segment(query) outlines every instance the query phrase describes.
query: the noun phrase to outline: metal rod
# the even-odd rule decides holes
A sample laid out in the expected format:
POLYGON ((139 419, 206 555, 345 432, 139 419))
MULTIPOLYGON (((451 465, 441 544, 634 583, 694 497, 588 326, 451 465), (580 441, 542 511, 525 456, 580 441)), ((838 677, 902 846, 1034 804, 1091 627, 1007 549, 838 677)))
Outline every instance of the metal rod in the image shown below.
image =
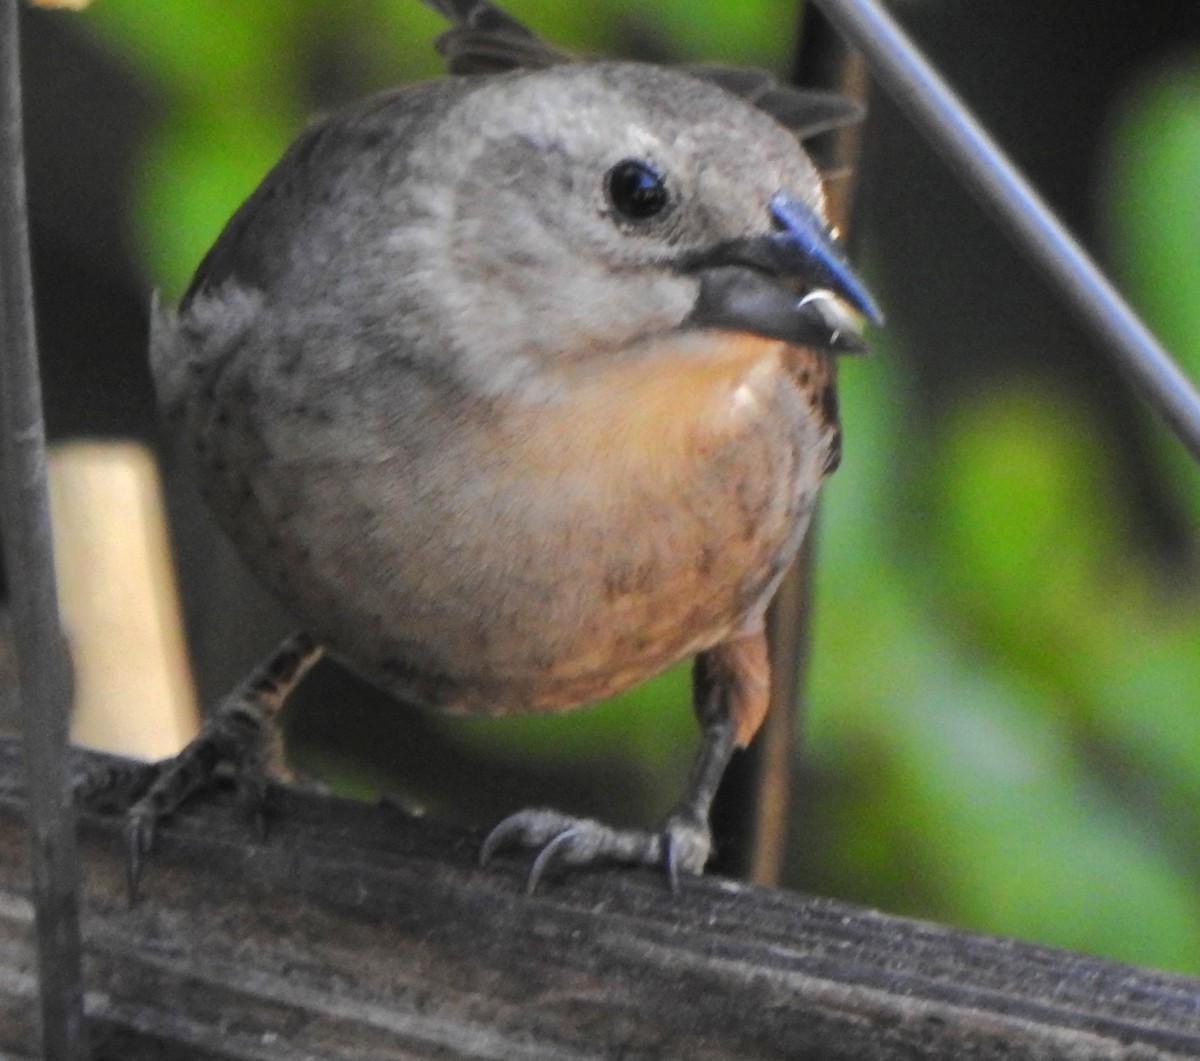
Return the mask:
POLYGON ((43 1057, 50 1061, 83 1061, 88 1055, 83 1013, 77 855, 66 755, 70 676, 59 619, 46 471, 45 437, 34 325, 24 166, 17 0, 0 0, 0 383, 0 450, 4 459, 0 481, 0 507, 19 679, 26 784, 28 792, 41 1006, 43 1057))
POLYGON ((1073 305, 1196 460, 1200 462, 1200 393, 1105 277, 898 26, 875 0, 814 0, 840 32, 865 55, 875 77, 981 201, 1001 222, 1017 244, 1073 305))

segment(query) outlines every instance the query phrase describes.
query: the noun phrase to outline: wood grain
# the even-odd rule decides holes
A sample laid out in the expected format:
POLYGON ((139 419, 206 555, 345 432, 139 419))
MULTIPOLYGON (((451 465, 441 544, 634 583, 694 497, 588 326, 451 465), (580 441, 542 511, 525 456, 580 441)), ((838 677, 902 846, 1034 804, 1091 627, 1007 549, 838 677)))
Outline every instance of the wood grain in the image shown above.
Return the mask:
MULTIPOLYGON (((145 880, 145 901, 127 909, 117 817, 84 814, 82 825, 87 1011, 96 1056, 117 1059, 482 1058, 838 1058, 1156 1059, 1200 1056, 1200 981, 887 915, 826 900, 706 877, 673 898, 657 873, 594 872, 552 882, 532 899, 522 895, 523 861, 502 859, 486 870, 476 868, 477 834, 405 816, 395 809, 288 791, 279 795, 269 838, 257 843, 228 794, 201 801, 163 832, 145 880)), ((17 784, 15 743, 0 746, 0 918, 0 1052, 32 1057, 32 916, 26 880, 28 854, 17 784)))

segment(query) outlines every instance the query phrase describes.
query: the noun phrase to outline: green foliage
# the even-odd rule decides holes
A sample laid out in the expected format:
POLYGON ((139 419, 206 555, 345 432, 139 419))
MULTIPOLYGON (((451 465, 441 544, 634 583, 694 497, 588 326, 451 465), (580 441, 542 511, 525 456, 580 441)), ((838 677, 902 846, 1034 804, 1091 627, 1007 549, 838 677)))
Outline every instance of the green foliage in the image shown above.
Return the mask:
MULTIPOLYGON (((871 359, 847 363, 842 376, 848 456, 827 492, 822 518, 808 755, 818 783, 813 829, 825 842, 800 879, 839 895, 934 918, 1170 968, 1200 972, 1200 610, 1132 548, 1108 452, 1071 396, 1032 379, 989 391, 922 438, 912 435, 928 421, 903 415, 909 399, 885 333, 871 359), (897 479, 898 454, 922 452, 915 481, 897 479)), ((335 93, 346 96, 437 70, 429 48, 440 21, 412 0, 251 4, 214 0, 103 0, 86 15, 89 24, 166 100, 166 112, 143 153, 136 220, 149 271, 171 293, 177 293, 221 226, 298 130, 318 89, 312 69, 336 69, 335 93)), ((1114 132, 1109 163, 1114 248, 1144 312, 1173 350, 1200 377, 1200 63, 1180 64, 1139 88, 1114 132)), ((686 674, 677 671, 609 706, 565 718, 439 723, 462 747, 535 762, 539 755, 585 770, 599 747, 636 761, 645 799, 657 812, 678 792, 694 732, 685 707, 686 674)), ((635 12, 648 32, 680 49, 680 58, 746 62, 779 68, 790 42, 792 7, 781 0, 670 0, 652 7, 630 0, 581 5, 513 0, 512 9, 554 40, 582 50, 613 50, 635 12)), ((1200 515, 1200 473, 1160 430, 1162 463, 1195 524, 1200 515)))
POLYGON ((849 840, 824 853, 826 880, 835 892, 895 909, 1163 967, 1195 970, 1200 949, 1200 902, 1188 840, 1200 827, 1199 713, 1195 710, 1200 641, 1197 618, 1159 600, 1150 574, 1125 557, 1104 489, 1097 444, 1063 395, 1050 401, 1039 388, 992 394, 945 426, 925 489, 934 502, 919 543, 896 531, 896 513, 905 503, 883 478, 891 455, 908 444, 894 410, 899 386, 884 351, 844 373, 846 420, 853 442, 844 469, 829 486, 822 530, 810 752, 828 785, 851 779, 853 811, 837 821, 849 840))
MULTIPOLYGON (((322 87, 313 81, 333 67, 336 95, 349 99, 396 82, 435 76, 441 68, 431 45, 446 23, 416 0, 369 0, 352 5, 316 0, 286 3, 248 4, 224 0, 154 0, 105 0, 88 11, 87 23, 167 100, 169 111, 146 147, 138 201, 137 232, 150 273, 168 296, 180 295, 197 263, 238 205, 254 188, 306 120, 322 87)), ((720 53, 723 58, 777 67, 785 58, 788 40, 776 27, 793 23, 788 0, 754 0, 731 6, 722 0, 677 0, 661 7, 645 25, 656 41, 670 42, 684 57, 699 58, 720 53)), ((614 0, 592 5, 566 5, 553 0, 532 0, 513 9, 554 42, 583 51, 601 51, 615 40, 614 26, 645 8, 634 0, 614 0)))
MULTIPOLYGON (((1200 199, 1200 54, 1180 56, 1133 87, 1115 124, 1106 160, 1109 190, 1105 214, 1110 223, 1112 251, 1139 311, 1194 381, 1200 375, 1200 199)), ((1163 435, 1162 457, 1181 503, 1187 504, 1193 526, 1200 522, 1200 476, 1179 447, 1163 435)))
MULTIPOLYGON (((877 358, 844 372, 844 406, 849 448, 845 467, 829 486, 823 524, 810 748, 821 777, 834 787, 845 777, 858 789, 833 804, 837 833, 822 878, 833 891, 897 909, 1163 967, 1200 972, 1200 865, 1194 846, 1200 827, 1200 612, 1194 600, 1195 571, 1182 571, 1177 586, 1132 545, 1111 453, 1068 393, 1044 378, 1015 381, 959 409, 930 440, 911 436, 924 418, 899 416, 905 396, 884 334, 875 343, 877 358), (886 472, 915 447, 923 447, 922 481, 900 487, 886 472)), ((1137 89, 1114 132, 1108 162, 1113 244, 1138 304, 1194 379, 1200 372, 1200 64, 1179 64, 1137 89)), ((1200 472, 1164 428, 1153 433, 1181 504, 1200 517, 1200 472)))

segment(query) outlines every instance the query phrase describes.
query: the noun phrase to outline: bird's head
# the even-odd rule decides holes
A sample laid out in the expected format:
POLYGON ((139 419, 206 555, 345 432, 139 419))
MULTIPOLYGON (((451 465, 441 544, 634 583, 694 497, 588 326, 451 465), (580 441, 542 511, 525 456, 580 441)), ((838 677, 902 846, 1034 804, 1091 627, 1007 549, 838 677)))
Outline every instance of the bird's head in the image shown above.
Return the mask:
POLYGON ((796 135, 767 112, 704 78, 648 65, 589 61, 485 78, 444 115, 422 156, 427 170, 422 185, 439 189, 432 211, 440 238, 425 251, 441 258, 423 273, 437 288, 421 293, 437 304, 459 347, 475 347, 483 334, 493 355, 557 362, 618 355, 672 332, 719 329, 837 351, 861 350, 860 317, 877 323, 879 310, 838 251, 824 219, 821 179, 796 135))

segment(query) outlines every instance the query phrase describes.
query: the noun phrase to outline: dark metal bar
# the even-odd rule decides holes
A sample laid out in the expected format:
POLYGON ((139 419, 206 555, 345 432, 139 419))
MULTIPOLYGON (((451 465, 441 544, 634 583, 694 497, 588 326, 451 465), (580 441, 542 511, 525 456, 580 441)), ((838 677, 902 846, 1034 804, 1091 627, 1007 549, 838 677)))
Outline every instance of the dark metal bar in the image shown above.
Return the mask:
POLYGON ((887 13, 875 0, 815 0, 841 33, 866 56, 874 76, 982 202, 1012 234, 1015 242, 1071 303, 1109 349, 1116 360, 1193 456, 1200 462, 1200 394, 1088 256, 887 13))
POLYGON ((17 0, 0 0, 0 381, 0 444, 3 456, 0 502, 20 691, 39 967, 43 1057, 50 1061, 82 1061, 88 1055, 83 1013, 75 823, 65 754, 70 694, 69 666, 59 620, 46 472, 45 437, 35 335, 25 187, 17 0))

